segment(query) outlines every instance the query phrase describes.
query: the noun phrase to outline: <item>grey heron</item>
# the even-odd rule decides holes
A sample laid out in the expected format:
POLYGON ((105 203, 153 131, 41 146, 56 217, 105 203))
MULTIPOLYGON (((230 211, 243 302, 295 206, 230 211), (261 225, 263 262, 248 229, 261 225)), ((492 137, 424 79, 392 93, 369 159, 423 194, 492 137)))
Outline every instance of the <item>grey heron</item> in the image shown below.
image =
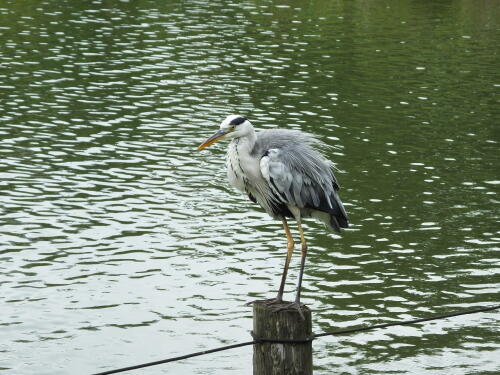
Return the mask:
POLYGON ((324 158, 315 147, 322 143, 311 135, 297 130, 277 129, 262 130, 256 133, 253 126, 248 119, 239 115, 229 115, 220 125, 220 129, 197 148, 201 150, 220 140, 230 139, 226 161, 227 173, 230 184, 248 196, 250 200, 260 205, 273 219, 281 219, 287 239, 287 254, 277 297, 264 301, 270 305, 277 305, 276 311, 289 308, 296 308, 303 317, 300 300, 301 287, 307 249, 307 245, 301 219, 312 217, 324 223, 326 227, 335 232, 340 232, 340 228, 348 228, 348 217, 338 194, 339 186, 332 169, 333 163, 324 158), (299 230, 301 245, 301 262, 295 301, 291 303, 282 301, 288 269, 294 247, 294 241, 286 218, 295 219, 299 230))

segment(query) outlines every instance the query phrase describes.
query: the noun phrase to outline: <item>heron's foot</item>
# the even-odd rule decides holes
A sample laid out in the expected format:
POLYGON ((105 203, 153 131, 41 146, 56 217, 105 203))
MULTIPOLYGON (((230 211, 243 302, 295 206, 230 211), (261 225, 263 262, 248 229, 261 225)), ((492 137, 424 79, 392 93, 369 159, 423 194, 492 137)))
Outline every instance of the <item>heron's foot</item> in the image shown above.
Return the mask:
POLYGON ((283 304, 274 309, 273 312, 277 312, 285 310, 297 310, 303 320, 305 320, 305 317, 302 310, 302 306, 304 306, 300 301, 296 301, 294 302, 283 304))
POLYGON ((247 306, 249 306, 255 303, 262 303, 266 305, 266 306, 270 306, 274 305, 283 304, 284 302, 282 298, 276 297, 277 298, 266 299, 256 300, 246 303, 247 306))

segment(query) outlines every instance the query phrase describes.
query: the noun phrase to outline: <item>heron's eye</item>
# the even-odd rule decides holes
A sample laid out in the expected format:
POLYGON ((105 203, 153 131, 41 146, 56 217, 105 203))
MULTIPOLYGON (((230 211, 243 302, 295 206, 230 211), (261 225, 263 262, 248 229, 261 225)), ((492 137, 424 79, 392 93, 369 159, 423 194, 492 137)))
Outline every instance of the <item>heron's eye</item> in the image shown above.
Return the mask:
POLYGON ((230 131, 234 131, 236 127, 235 125, 231 125, 229 128, 230 131))

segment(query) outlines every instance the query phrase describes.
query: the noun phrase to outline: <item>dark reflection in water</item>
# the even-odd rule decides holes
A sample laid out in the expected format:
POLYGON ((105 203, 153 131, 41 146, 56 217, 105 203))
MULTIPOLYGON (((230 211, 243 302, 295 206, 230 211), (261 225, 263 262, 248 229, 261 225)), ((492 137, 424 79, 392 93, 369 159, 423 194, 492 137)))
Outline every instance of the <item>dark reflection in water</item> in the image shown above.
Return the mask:
MULTIPOLYGON (((7 1, 0 4, 0 153, 0 234, 1 372, 20 374, 89 373, 249 339, 251 320, 245 301, 275 293, 286 251, 281 227, 226 185, 223 145, 201 153, 194 149, 228 113, 245 113, 258 128, 283 127, 313 132, 333 147, 328 156, 338 164, 343 197, 354 225, 340 236, 328 233, 317 223, 307 222, 311 248, 305 275, 304 300, 315 312, 315 331, 431 315, 453 310, 498 303, 500 246, 499 213, 498 53, 500 8, 495 1, 418 2, 258 1, 211 3, 197 1, 75 2, 46 0, 21 2, 7 1)), ((494 312, 414 326, 315 341, 315 373, 378 374, 490 374, 500 371, 499 324, 494 312)), ((148 370, 143 373, 250 374, 251 350, 245 348, 148 370)), ((286 290, 293 292, 295 267, 286 290)))

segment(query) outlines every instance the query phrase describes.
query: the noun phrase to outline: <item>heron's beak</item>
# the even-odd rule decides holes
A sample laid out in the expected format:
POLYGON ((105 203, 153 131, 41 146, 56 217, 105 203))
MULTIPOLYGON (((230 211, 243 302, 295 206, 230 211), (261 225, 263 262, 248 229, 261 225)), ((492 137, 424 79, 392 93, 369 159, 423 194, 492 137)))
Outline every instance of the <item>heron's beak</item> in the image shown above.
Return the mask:
POLYGON ((214 134, 210 137, 204 142, 198 146, 198 150, 201 150, 211 145, 219 140, 225 135, 227 134, 227 132, 221 129, 214 134))

